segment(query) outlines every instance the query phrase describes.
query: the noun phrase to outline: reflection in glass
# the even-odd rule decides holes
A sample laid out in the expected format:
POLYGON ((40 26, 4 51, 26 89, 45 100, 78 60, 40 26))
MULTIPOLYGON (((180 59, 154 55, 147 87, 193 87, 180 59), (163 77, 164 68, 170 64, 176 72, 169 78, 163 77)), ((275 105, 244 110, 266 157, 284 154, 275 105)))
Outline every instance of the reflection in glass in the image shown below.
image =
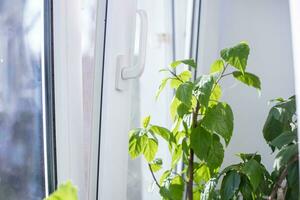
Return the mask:
POLYGON ((39 0, 1 0, 0 3, 0 199, 13 200, 19 199, 30 200, 39 200, 43 198, 45 194, 44 166, 43 149, 43 131, 42 108, 42 53, 41 53, 43 30, 43 23, 42 19, 43 11, 43 1, 39 0))

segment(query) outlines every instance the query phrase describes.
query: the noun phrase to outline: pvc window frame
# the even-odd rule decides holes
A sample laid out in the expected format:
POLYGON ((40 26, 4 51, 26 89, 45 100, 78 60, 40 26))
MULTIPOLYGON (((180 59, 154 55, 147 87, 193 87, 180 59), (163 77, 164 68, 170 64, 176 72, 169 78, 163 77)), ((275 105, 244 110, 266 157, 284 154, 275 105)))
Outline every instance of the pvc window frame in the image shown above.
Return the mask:
POLYGON ((84 182, 85 168, 84 170, 83 138, 84 140, 83 129, 82 78, 81 56, 80 7, 80 0, 53 0, 53 43, 54 47, 53 54, 54 59, 55 109, 55 123, 56 141, 57 175, 57 183, 61 183, 70 180, 79 188, 79 198, 85 200, 83 191, 86 185, 84 182))

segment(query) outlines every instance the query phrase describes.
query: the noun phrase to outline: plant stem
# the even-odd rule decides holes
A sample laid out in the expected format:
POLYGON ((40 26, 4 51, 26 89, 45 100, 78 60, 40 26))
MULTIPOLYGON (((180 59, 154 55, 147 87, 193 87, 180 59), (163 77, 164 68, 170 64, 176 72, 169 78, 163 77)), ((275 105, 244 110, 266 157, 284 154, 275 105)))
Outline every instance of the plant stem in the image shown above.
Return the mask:
POLYGON ((288 173, 288 169, 289 165, 290 165, 295 162, 298 161, 299 157, 298 156, 298 152, 294 157, 287 165, 282 172, 279 178, 275 184, 272 190, 272 192, 270 196, 269 195, 268 200, 275 200, 278 190, 281 186, 282 183, 286 177, 288 173))
POLYGON ((211 92, 212 94, 215 88, 218 84, 222 77, 223 79, 223 77, 228 75, 232 73, 226 74, 224 74, 228 66, 228 64, 226 64, 226 65, 223 69, 220 75, 217 79, 215 83, 211 92))
POLYGON ((220 77, 222 78, 226 76, 231 75, 234 73, 232 72, 230 73, 224 74, 220 77))
POLYGON ((194 180, 193 174, 194 168, 193 163, 194 165, 194 152, 192 148, 190 150, 189 165, 189 172, 188 170, 189 175, 189 179, 187 187, 188 200, 193 200, 193 178, 194 180))
POLYGON ((161 187, 158 182, 155 176, 150 164, 148 164, 152 177, 154 181, 158 187, 158 188, 162 188, 161 187))
POLYGON ((176 73, 170 70, 168 71, 178 80, 183 83, 183 82, 176 74, 176 73))
MULTIPOLYGON (((192 148, 190 148, 190 155, 189 159, 188 174, 189 180, 187 186, 187 192, 188 200, 193 200, 193 192, 194 168, 194 152, 192 148)), ((200 107, 200 105, 198 101, 196 107, 196 108, 194 112, 193 111, 192 122, 192 128, 196 128, 197 126, 197 120, 198 114, 200 107)))

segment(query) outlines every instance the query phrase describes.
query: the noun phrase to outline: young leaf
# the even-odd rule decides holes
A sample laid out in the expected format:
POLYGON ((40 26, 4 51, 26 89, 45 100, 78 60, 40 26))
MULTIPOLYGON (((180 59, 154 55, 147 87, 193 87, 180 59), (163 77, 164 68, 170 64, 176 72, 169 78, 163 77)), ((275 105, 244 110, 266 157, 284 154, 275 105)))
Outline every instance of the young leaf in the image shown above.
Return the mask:
POLYGON ((77 189, 72 185, 73 184, 69 181, 64 184, 61 184, 55 192, 53 193, 48 197, 43 200, 78 200, 77 191, 77 189))
POLYGON ((144 128, 147 128, 150 122, 151 118, 151 116, 148 116, 143 119, 143 123, 142 124, 144 128))
POLYGON ((178 106, 182 103, 175 97, 174 96, 170 106, 170 113, 172 121, 175 121, 176 119, 177 114, 177 110, 178 106))
POLYGON ((156 158, 155 161, 154 159, 150 165, 152 171, 155 172, 159 171, 162 167, 162 165, 163 163, 161 158, 156 158))
POLYGON ((152 138, 148 138, 145 145, 143 152, 145 159, 150 163, 154 159, 158 149, 158 142, 152 138))
POLYGON ((214 80, 213 76, 209 75, 203 75, 199 77, 196 82, 197 82, 197 85, 198 99, 201 105, 207 107, 210 99, 211 94, 214 84, 214 80))
POLYGON ((188 70, 184 70, 186 71, 181 72, 178 76, 180 80, 183 80, 181 81, 185 82, 189 80, 190 80, 190 79, 192 76, 191 72, 188 70))
POLYGON ((177 89, 182 83, 186 82, 190 79, 192 75, 190 71, 187 70, 182 72, 178 75, 176 76, 178 77, 172 78, 171 77, 170 87, 174 89, 177 89))
POLYGON ((238 191, 241 180, 240 175, 235 171, 231 171, 225 175, 222 182, 221 189, 221 194, 222 200, 229 200, 233 198, 237 191, 238 191))
POLYGON ((168 183, 169 178, 171 174, 171 171, 169 170, 167 170, 161 175, 159 183, 160 185, 164 185, 167 181, 168 183))
POLYGON ((200 126, 192 130, 191 135, 191 147, 194 151, 194 152, 199 159, 203 160, 207 159, 208 153, 212 143, 212 135, 200 126))
POLYGON ((183 82, 179 80, 176 78, 171 78, 170 85, 171 88, 173 89, 177 89, 183 82))
POLYGON ((212 64, 210 69, 210 73, 214 73, 222 71, 224 68, 224 63, 222 59, 218 59, 220 60, 217 60, 212 64))
POLYGON ((228 63, 240 71, 241 71, 244 75, 247 64, 248 57, 250 50, 250 49, 247 43, 246 42, 242 42, 237 45, 231 48, 227 48, 222 50, 221 53, 221 57, 228 63))
POLYGON ((207 182, 210 178, 211 177, 210 172, 210 170, 208 166, 204 164, 202 164, 194 170, 194 178, 195 182, 199 184, 203 182, 207 182))
POLYGON ((171 137, 171 132, 167 129, 166 128, 155 125, 152 125, 150 129, 150 131, 151 131, 155 134, 161 136, 163 138, 167 141, 169 141, 170 135, 171 137))
POLYGON ((222 92, 221 87, 218 83, 217 85, 215 85, 214 89, 211 94, 210 99, 211 103, 210 101, 211 105, 213 104, 216 104, 217 102, 218 101, 219 101, 222 95, 222 92))
POLYGON ((191 106, 192 96, 193 89, 194 87, 192 83, 188 82, 181 84, 176 91, 176 98, 182 102, 183 103, 187 105, 188 107, 191 106))
POLYGON ((260 80, 256 75, 246 72, 243 73, 239 71, 235 71, 234 73, 233 71, 233 77, 240 81, 241 82, 251 87, 253 87, 259 90, 261 90, 261 84, 260 80))
POLYGON ((216 169, 220 167, 223 161, 224 157, 224 151, 222 143, 220 141, 219 136, 215 135, 213 135, 213 140, 208 154, 206 162, 207 162, 208 166, 212 169, 216 169))
POLYGON ((241 170, 241 172, 247 176, 254 190, 256 190, 263 178, 263 175, 261 166, 256 160, 252 159, 245 163, 241 170))
POLYGON ((171 67, 174 68, 175 68, 181 64, 183 63, 179 60, 177 61, 175 61, 170 64, 171 67))
POLYGON ((202 127, 206 129, 208 132, 217 134, 223 137, 227 145, 228 145, 229 142, 231 138, 233 130, 233 114, 231 109, 229 105, 225 103, 219 103, 215 105, 214 105, 210 108, 207 111, 203 119, 202 123, 202 127))
POLYGON ((174 149, 173 155, 172 153, 172 158, 171 167, 174 168, 177 164, 181 158, 182 156, 182 147, 183 146, 179 145, 174 149))
POLYGON ((143 136, 140 135, 141 129, 134 129, 130 131, 129 146, 129 154, 132 160, 139 156, 142 152, 145 146, 145 141, 146 143, 147 137, 145 135, 143 136))
POLYGON ((166 78, 164 79, 163 79, 156 94, 156 101, 163 90, 166 86, 167 82, 171 79, 170 78, 166 78))

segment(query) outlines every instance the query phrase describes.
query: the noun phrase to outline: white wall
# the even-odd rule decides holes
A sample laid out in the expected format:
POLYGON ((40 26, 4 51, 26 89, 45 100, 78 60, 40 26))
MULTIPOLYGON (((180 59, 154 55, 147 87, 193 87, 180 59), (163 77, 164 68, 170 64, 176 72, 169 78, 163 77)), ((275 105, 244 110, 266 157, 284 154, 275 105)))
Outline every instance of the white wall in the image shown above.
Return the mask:
POLYGON ((272 168, 273 160, 270 149, 263 139, 262 130, 265 121, 270 107, 268 100, 277 97, 288 97, 294 94, 294 82, 290 25, 289 2, 284 0, 203 0, 203 8, 209 8, 202 11, 200 42, 201 48, 199 58, 201 62, 201 72, 208 72, 209 64, 219 56, 218 53, 220 49, 230 46, 244 40, 249 42, 251 49, 248 66, 248 70, 256 74, 261 78, 262 84, 261 96, 259 96, 256 90, 247 87, 241 84, 235 84, 232 78, 228 78, 221 83, 224 90, 223 100, 228 102, 232 107, 235 118, 234 136, 226 152, 225 165, 239 160, 234 154, 241 152, 257 152, 262 154, 263 160, 269 170, 272 168))

